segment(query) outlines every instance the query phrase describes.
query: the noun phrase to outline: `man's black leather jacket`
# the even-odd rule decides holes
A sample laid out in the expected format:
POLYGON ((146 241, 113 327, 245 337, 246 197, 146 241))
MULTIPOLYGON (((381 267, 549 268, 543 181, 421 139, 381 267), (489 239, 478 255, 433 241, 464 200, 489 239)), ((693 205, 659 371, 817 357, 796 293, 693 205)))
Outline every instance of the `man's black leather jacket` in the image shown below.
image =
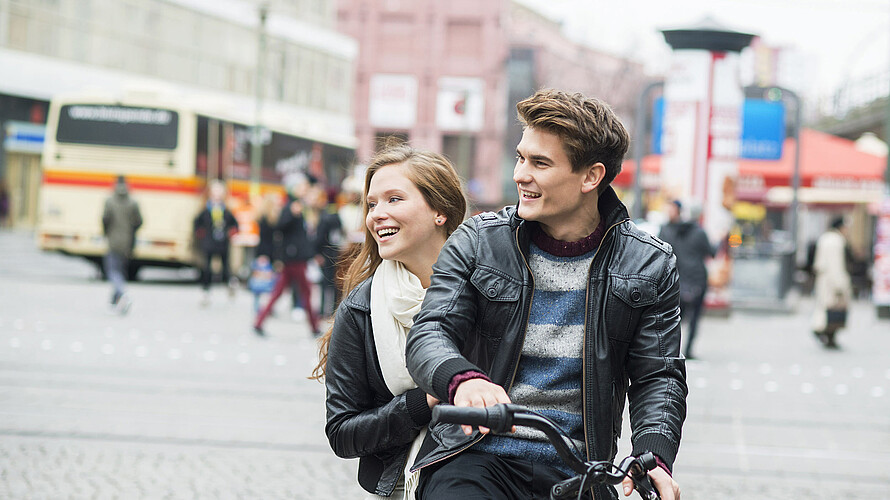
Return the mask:
MULTIPOLYGON (((598 206, 607 230, 589 270, 583 353, 583 415, 588 460, 615 460, 625 398, 629 400, 634 455, 651 450, 671 468, 679 446, 686 407, 685 361, 680 356, 680 321, 677 271, 671 246, 640 230, 628 218, 626 209, 610 187, 601 194, 598 206)), ((530 223, 519 218, 513 206, 494 213, 483 213, 468 220, 449 238, 438 259, 424 302, 407 339, 407 366, 420 388, 447 402, 449 384, 453 376, 471 370, 483 372, 509 392, 515 376, 527 326, 535 281, 528 265, 530 223)), ((482 435, 465 436, 458 426, 439 424, 432 428, 413 467, 417 469, 445 459, 476 443, 482 435)), ((608 498, 611 494, 605 488, 597 491, 597 498, 608 498)))

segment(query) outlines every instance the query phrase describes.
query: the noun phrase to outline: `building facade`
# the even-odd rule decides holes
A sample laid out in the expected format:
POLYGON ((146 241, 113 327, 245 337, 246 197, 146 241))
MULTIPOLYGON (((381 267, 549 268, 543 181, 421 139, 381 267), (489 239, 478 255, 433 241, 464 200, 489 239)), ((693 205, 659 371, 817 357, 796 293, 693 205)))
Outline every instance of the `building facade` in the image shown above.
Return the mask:
POLYGON ((507 80, 504 70, 508 49, 504 20, 506 0, 479 2, 468 0, 441 2, 430 0, 341 0, 338 6, 338 28, 344 33, 358 40, 360 49, 356 73, 355 117, 359 159, 367 160, 389 137, 409 141, 416 147, 442 152, 452 160, 462 177, 467 180, 469 193, 473 201, 485 204, 498 202, 499 192, 490 188, 498 184, 497 170, 485 167, 499 165, 503 138, 507 80))
POLYGON ((338 5, 338 29, 360 42, 355 87, 355 117, 359 159, 366 160, 389 138, 410 141, 414 146, 442 152, 451 159, 466 182, 471 202, 477 209, 494 208, 515 198, 515 187, 511 181, 516 145, 522 132, 515 115, 515 104, 541 87, 552 87, 597 96, 610 103, 630 127, 636 93, 645 83, 641 65, 603 53, 565 38, 558 23, 510 0, 440 2, 431 0, 341 0, 338 5))
MULTIPOLYGON (((82 90, 117 91, 132 85, 168 88, 211 96, 250 116, 286 118, 301 135, 353 148, 355 140, 352 118, 353 75, 357 46, 355 41, 333 29, 337 19, 334 0, 277 0, 269 2, 237 0, 204 1, 198 0, 0 0, 0 135, 10 122, 41 123, 45 118, 46 103, 57 93, 82 90), (261 22, 260 5, 266 6, 265 22, 261 22)), ((39 177, 20 170, 33 168, 34 161, 20 159, 18 151, 7 155, 0 147, 0 176, 7 184, 16 206, 28 206, 26 199, 36 194, 36 187, 25 181, 39 177)))

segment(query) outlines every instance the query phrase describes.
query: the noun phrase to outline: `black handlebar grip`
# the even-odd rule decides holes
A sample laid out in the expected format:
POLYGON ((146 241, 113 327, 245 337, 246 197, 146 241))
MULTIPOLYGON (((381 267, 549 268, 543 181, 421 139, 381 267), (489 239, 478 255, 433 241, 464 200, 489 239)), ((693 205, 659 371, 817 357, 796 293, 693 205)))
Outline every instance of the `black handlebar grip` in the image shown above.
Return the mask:
POLYGON ((488 415, 487 408, 465 407, 461 407, 440 404, 435 406, 432 411, 432 421, 437 422, 476 426, 480 425, 488 427, 488 415))
POLYGON ((657 467, 657 462, 653 453, 651 452, 646 452, 638 457, 639 462, 646 471, 650 471, 657 467))
POLYGON ((432 421, 437 422, 486 427, 495 433, 502 433, 512 429, 512 415, 509 410, 508 405, 504 404, 499 404, 485 408, 467 407, 458 407, 450 405, 440 405, 434 406, 432 414, 432 421))

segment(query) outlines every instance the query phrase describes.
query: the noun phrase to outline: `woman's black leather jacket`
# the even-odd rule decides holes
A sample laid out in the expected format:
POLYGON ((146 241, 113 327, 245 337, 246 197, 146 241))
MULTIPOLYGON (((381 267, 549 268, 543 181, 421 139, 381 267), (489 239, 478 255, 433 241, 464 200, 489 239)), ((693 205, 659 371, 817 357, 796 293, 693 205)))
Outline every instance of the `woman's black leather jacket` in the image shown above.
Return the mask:
POLYGON ((430 422, 431 414, 424 390, 416 388, 395 396, 388 390, 382 375, 375 347, 370 315, 370 278, 355 288, 342 302, 338 308, 329 347, 325 378, 327 423, 325 429, 331 447, 337 456, 344 458, 360 457, 358 476, 359 483, 367 491, 384 496, 390 496, 406 464, 409 447, 422 428, 430 422))

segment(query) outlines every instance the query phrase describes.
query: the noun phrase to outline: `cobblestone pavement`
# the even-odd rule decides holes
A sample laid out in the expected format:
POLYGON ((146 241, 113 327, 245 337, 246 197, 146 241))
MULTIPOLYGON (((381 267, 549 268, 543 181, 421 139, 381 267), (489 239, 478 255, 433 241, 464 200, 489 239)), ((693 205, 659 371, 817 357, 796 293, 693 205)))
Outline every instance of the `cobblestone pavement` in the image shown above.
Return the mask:
MULTIPOLYGON (((269 499, 364 498, 355 480, 356 460, 341 460, 331 453, 324 435, 323 385, 305 379, 315 362, 315 344, 304 321, 290 319, 285 300, 267 324, 269 339, 257 339, 250 331, 252 297, 243 291, 231 299, 220 289, 209 307, 201 309, 199 288, 167 272, 146 272, 144 281, 130 286, 135 305, 126 317, 107 314, 108 284, 94 280, 94 269, 79 260, 36 252, 28 234, 0 232, 0 428, 0 498, 48 499, 65 498, 248 498, 269 499)), ((842 351, 823 351, 807 329, 810 302, 803 298, 793 314, 769 315, 737 311, 728 318, 704 317, 697 342, 699 360, 688 362, 689 412, 675 472, 685 500, 724 499, 890 499, 890 354, 890 322, 877 320, 869 303, 856 303, 849 328, 840 338, 842 351)), ((618 454, 630 450, 627 427, 618 454)))
POLYGON ((322 450, 288 449, 268 449, 236 443, 179 442, 175 440, 125 440, 119 436, 34 433, 28 436, 4 436, 0 449, 0 463, 3 467, 3 482, 0 494, 3 498, 137 498, 278 499, 355 498, 358 492, 352 485, 354 478, 350 467, 322 450))

